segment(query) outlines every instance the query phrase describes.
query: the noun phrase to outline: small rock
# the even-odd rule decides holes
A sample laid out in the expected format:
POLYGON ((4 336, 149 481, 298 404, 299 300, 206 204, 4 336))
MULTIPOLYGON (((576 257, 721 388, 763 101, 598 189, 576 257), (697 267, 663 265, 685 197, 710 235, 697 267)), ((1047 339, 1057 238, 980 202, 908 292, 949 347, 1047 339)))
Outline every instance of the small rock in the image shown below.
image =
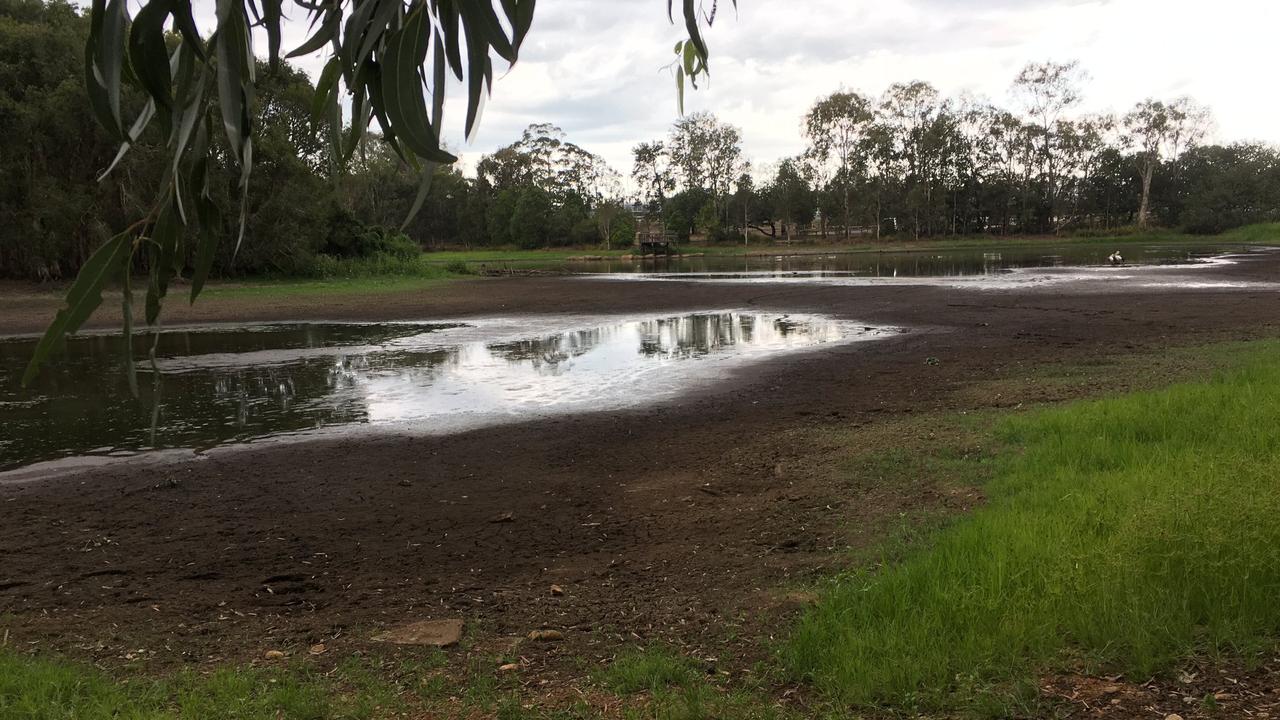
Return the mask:
POLYGON ((376 641, 404 645, 418 645, 440 647, 449 647, 460 643, 463 630, 463 620, 458 619, 420 621, 395 628, 372 638, 376 641))
POLYGON ((313 645, 309 649, 309 653, 312 655, 319 655, 323 654, 327 650, 326 646, 322 643, 318 643, 313 645))
POLYGON ((552 596, 563 596, 564 592, 563 588, 558 585, 554 584, 550 586, 550 592, 552 596))
POLYGON ((504 512, 489 520, 490 523, 506 523, 514 521, 514 513, 507 511, 509 512, 504 512))
POLYGON ((563 633, 556 630, 534 630, 527 635, 528 639, 532 641, 549 642, 560 641, 564 639, 563 633))
POLYGON ((507 663, 499 666, 498 670, 501 672, 509 672, 514 671, 519 669, 519 663, 507 663))
POLYGON ((1174 713, 1175 714, 1170 714, 1166 716, 1164 720, 1183 720, 1182 716, 1178 714, 1174 713))
POLYGON ((264 655, 265 659, 270 660, 278 660, 283 659, 286 657, 285 653, 279 650, 267 650, 264 655))
POLYGON ((1111 694, 1115 694, 1121 691, 1121 687, 1117 685, 1108 685, 1102 688, 1102 692, 1109 695, 1111 694))
POLYGON ((1229 700, 1234 698, 1234 695, 1232 693, 1224 692, 1219 692, 1214 694, 1214 699, 1217 701, 1224 701, 1229 700))

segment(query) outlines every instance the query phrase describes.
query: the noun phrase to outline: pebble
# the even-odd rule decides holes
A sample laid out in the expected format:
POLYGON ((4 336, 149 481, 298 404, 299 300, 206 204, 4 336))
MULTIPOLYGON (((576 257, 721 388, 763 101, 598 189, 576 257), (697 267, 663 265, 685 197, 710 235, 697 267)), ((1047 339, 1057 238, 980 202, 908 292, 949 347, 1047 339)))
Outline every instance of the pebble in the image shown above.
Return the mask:
POLYGON ((279 650, 267 650, 264 655, 265 659, 270 660, 278 660, 282 659, 286 657, 285 653, 279 650))

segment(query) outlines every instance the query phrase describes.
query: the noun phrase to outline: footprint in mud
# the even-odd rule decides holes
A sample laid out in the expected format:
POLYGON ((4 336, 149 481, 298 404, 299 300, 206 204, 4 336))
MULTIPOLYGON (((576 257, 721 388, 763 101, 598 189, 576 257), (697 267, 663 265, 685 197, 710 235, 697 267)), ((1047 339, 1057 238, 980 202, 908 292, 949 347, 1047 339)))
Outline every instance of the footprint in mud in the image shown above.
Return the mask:
POLYGON ((116 569, 103 569, 105 570, 92 571, 78 576, 77 580, 83 580, 104 577, 125 576, 129 574, 128 570, 116 569))
POLYGON ((304 574, 282 574, 266 578, 261 584, 261 592, 255 593, 260 605, 287 605, 298 604, 298 600, 281 600, 277 602, 270 602, 269 598, 273 597, 308 594, 313 593, 322 593, 326 590, 324 586, 313 581, 311 576, 304 574))

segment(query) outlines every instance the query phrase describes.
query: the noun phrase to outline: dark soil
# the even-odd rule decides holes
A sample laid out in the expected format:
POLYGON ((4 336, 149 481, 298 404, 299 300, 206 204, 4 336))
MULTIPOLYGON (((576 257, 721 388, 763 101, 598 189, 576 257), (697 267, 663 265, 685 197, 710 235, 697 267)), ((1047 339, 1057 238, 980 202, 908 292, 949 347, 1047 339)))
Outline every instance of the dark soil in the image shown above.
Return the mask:
MULTIPOLYGON (((661 283, 565 278, 507 278, 465 281, 416 293, 201 301, 194 309, 175 306, 167 321, 316 319, 421 320, 528 313, 662 313, 698 309, 747 308, 820 313, 912 328, 915 332, 879 342, 830 347, 755 365, 678 403, 544 420, 441 437, 393 437, 257 446, 185 463, 105 467, 63 477, 0 487, 0 614, 14 647, 61 650, 107 662, 133 655, 164 664, 258 657, 269 647, 303 653, 310 643, 325 642, 330 652, 364 648, 380 628, 412 620, 461 617, 472 640, 501 654, 504 641, 544 626, 565 633, 561 643, 527 644, 517 652, 555 672, 552 657, 605 655, 622 642, 664 639, 709 656, 732 635, 766 636, 790 589, 844 562, 847 546, 875 540, 856 530, 907 511, 961 511, 978 501, 925 478, 900 488, 842 487, 835 450, 815 428, 871 427, 922 413, 1008 405, 1010 400, 965 391, 990 380, 1019 378, 1044 363, 1089 363, 1103 356, 1159 351, 1167 346, 1280 335, 1280 293, 1267 290, 1155 290, 1102 293, 1068 285, 1020 292, 927 287, 827 287, 798 285, 661 283)), ((0 332, 39 331, 57 304, 51 297, 8 287, 0 332)), ((1280 279, 1280 256, 1266 255, 1211 272, 1260 279, 1280 279)), ((92 322, 111 325, 113 312, 103 311, 92 322)))

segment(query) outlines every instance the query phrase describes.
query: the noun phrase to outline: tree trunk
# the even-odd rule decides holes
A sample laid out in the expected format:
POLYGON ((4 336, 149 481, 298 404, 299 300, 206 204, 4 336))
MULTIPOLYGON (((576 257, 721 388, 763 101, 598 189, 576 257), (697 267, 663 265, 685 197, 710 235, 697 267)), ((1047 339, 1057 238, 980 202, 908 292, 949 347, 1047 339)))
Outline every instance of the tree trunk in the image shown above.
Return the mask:
POLYGON ((879 241, 881 237, 882 215, 881 195, 879 191, 877 191, 876 202, 876 221, 875 236, 877 241, 879 241))
POLYGON ((1154 163, 1147 162, 1144 167, 1142 174, 1142 189, 1141 202, 1138 215, 1137 223, 1139 228, 1147 228, 1149 217, 1149 208, 1150 192, 1154 168, 1154 163))
POLYGON ((850 209, 850 195, 846 186, 844 193, 844 238, 847 242, 851 238, 850 229, 851 214, 850 209))

